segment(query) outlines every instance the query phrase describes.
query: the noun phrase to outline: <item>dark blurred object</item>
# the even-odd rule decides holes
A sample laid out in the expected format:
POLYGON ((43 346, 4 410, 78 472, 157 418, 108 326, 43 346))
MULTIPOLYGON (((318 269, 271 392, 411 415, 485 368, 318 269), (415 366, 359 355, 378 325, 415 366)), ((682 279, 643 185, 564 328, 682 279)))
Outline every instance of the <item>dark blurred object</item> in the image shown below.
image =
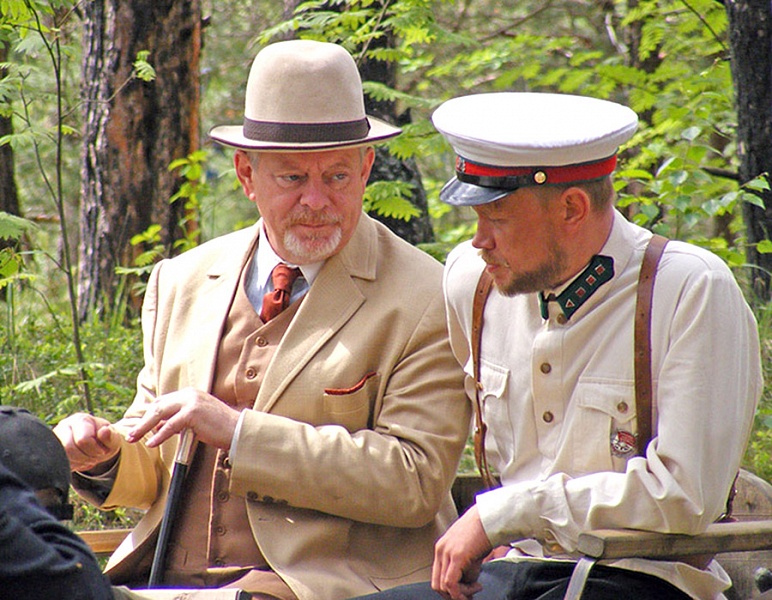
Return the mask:
POLYGON ((767 568, 760 567, 754 571, 754 580, 759 591, 761 592, 765 592, 772 589, 772 572, 767 568))
POLYGON ((0 406, 0 460, 5 466, 34 491, 41 504, 55 517, 60 520, 71 520, 73 515, 73 506, 68 502, 71 477, 69 462, 63 447, 49 426, 26 409, 12 406, 0 406))

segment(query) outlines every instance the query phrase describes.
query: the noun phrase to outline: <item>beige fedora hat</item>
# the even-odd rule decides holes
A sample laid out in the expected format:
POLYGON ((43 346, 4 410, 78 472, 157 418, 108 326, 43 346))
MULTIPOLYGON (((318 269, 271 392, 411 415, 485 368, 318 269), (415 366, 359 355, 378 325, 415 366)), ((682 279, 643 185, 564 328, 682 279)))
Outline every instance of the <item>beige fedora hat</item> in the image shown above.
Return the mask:
POLYGON ((335 44, 308 40, 292 40, 272 44, 261 50, 253 61, 246 88, 244 125, 216 126, 208 133, 212 139, 227 146, 265 151, 308 151, 366 145, 398 135, 401 130, 366 114, 360 76, 354 60, 345 49, 335 44))

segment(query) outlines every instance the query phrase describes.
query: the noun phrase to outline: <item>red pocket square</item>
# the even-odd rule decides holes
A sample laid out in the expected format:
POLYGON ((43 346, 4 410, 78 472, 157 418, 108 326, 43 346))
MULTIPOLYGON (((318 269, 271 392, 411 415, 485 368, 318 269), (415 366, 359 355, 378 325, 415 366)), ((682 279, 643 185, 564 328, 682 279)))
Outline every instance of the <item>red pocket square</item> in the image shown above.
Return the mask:
POLYGON ((344 395, 351 394, 359 390, 364 387, 365 383, 371 378, 378 374, 374 370, 366 374, 362 379, 353 386, 348 388, 327 388, 324 390, 325 394, 332 395, 344 395))

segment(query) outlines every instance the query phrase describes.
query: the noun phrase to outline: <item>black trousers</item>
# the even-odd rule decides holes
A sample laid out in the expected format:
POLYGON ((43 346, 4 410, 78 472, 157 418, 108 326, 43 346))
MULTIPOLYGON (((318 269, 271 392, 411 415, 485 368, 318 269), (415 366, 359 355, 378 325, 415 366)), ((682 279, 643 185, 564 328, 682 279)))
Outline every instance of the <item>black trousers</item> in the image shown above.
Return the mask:
MULTIPOLYGON (((474 600, 563 600, 573 571, 574 563, 568 562, 537 561, 529 562, 491 561, 484 565, 479 580, 484 588, 474 596, 474 600)), ((689 596, 666 581, 657 577, 628 570, 600 565, 594 565, 591 571, 582 596, 583 600, 689 600, 689 596)), ((369 600, 439 600, 443 597, 432 590, 427 582, 398 587, 363 597, 369 600)))

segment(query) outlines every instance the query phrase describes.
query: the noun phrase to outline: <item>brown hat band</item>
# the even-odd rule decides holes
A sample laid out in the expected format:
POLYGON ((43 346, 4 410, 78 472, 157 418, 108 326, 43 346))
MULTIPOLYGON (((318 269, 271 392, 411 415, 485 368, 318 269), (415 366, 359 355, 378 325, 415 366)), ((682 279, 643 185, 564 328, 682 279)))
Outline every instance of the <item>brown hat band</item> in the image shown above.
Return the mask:
POLYGON ((243 127, 243 133, 246 138, 267 142, 286 143, 307 143, 352 141, 366 138, 371 126, 366 118, 354 121, 323 123, 293 123, 257 121, 245 117, 243 127))

